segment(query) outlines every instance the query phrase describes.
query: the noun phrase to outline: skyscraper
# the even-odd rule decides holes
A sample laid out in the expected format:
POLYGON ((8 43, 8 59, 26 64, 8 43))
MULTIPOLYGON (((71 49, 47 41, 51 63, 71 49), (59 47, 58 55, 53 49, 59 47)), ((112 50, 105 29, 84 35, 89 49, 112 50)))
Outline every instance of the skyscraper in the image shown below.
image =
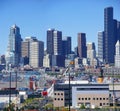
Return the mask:
POLYGON ((66 37, 66 38, 62 40, 62 54, 65 55, 71 54, 71 37, 66 37))
POLYGON ((120 39, 120 22, 118 20, 117 22, 117 37, 119 41, 120 39))
POLYGON ((26 37, 24 42, 23 40, 21 43, 21 63, 25 65, 28 64, 29 64, 30 52, 30 43, 33 41, 37 41, 37 38, 35 37, 26 37))
POLYGON ((87 43, 87 58, 92 59, 96 58, 96 56, 95 43, 94 42, 91 42, 87 43))
POLYGON ((67 50, 68 49, 67 53, 70 54, 71 54, 71 49, 72 51, 71 46, 72 48, 71 44, 72 46, 71 41, 71 37, 67 37, 67 48, 68 46, 67 50))
POLYGON ((62 32, 60 31, 58 31, 54 29, 48 29, 47 32, 47 54, 54 55, 62 55, 62 32))
POLYGON ((98 58, 100 62, 104 62, 104 55, 105 57, 104 53, 105 55, 104 46, 105 45, 104 42, 105 42, 104 37, 104 31, 100 31, 99 33, 98 31, 98 58))
POLYGON ((86 42, 86 34, 84 33, 78 33, 78 53, 80 58, 86 58, 87 57, 87 53, 86 42))
POLYGON ((115 61, 115 67, 120 68, 120 41, 118 40, 115 46, 116 48, 115 61))
POLYGON ((53 48, 54 46, 54 52, 53 50, 55 56, 56 55, 62 55, 62 32, 60 31, 55 30, 53 33, 54 34, 53 41, 53 46, 54 44, 53 48))
POLYGON ((53 43, 54 33, 53 34, 54 30, 55 29, 48 29, 47 32, 47 54, 53 55, 54 53, 54 47, 53 43))
POLYGON ((6 65, 8 66, 10 64, 14 66, 18 66, 20 62, 21 54, 21 44, 22 38, 21 40, 20 30, 18 26, 14 25, 10 28, 10 30, 9 39, 7 48, 6 57, 6 65))
POLYGON ((43 62, 44 50, 44 43, 41 41, 31 41, 30 44, 30 65, 35 68, 37 68, 43 66, 43 62))
POLYGON ((115 48, 115 44, 114 29, 113 14, 113 8, 112 7, 108 7, 104 9, 104 30, 105 44, 105 62, 108 63, 114 63, 115 48))

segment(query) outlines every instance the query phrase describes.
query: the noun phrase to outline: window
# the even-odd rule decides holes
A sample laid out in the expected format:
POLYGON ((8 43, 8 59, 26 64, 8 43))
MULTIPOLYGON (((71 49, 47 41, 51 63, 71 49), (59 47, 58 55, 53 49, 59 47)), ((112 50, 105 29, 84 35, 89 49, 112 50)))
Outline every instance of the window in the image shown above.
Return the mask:
POLYGON ((105 98, 102 99, 105 100, 105 98))
POLYGON ((56 93, 53 94, 56 95, 56 93))
POLYGON ((95 100, 95 98, 92 99, 95 100))
POLYGON ((95 99, 98 100, 98 98, 95 99))
POLYGON ((84 98, 81 99, 84 100, 84 98))
POLYGON ((53 99, 56 100, 56 98, 53 99))
POLYGON ((105 105, 105 103, 102 104, 105 105))
POLYGON ((102 106, 102 103, 100 103, 100 106, 102 106))
POLYGON ((108 100, 108 98, 105 99, 108 100))
POLYGON ((59 97, 58 100, 60 100, 59 97))
POLYGON ((84 99, 87 100, 87 98, 84 99))
POLYGON ((89 101, 91 98, 88 98, 89 101))
POLYGON ((81 98, 78 98, 79 101, 81 98))
POLYGON ((63 95, 63 93, 60 94, 63 95))
POLYGON ((60 95, 59 92, 58 95, 60 95))
POLYGON ((63 101, 63 98, 60 99, 63 101))
POLYGON ((102 100, 102 98, 99 99, 102 100))

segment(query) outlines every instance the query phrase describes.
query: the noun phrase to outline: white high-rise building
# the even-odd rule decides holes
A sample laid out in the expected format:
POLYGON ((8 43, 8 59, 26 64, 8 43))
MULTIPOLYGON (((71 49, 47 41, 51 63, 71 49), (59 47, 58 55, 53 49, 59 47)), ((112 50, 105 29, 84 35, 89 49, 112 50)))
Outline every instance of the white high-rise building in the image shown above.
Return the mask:
POLYGON ((43 66, 43 62, 44 50, 44 43, 41 41, 32 41, 30 44, 30 65, 35 68, 37 68, 43 66))
POLYGON ((48 54, 44 56, 43 63, 43 67, 50 67, 51 65, 51 60, 52 56, 48 54))
POLYGON ((96 58, 96 57, 95 44, 93 42, 89 42, 88 44, 87 42, 87 58, 92 59, 96 58))
POLYGON ((115 67, 120 68, 120 41, 118 40, 115 46, 116 47, 115 60, 115 67))

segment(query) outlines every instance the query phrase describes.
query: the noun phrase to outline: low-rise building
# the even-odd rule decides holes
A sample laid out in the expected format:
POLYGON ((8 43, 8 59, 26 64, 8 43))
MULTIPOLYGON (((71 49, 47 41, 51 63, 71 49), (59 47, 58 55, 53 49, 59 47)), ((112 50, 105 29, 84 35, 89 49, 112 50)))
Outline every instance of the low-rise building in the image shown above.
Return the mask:
POLYGON ((67 106, 69 105, 69 98, 70 100, 70 106, 75 107, 80 107, 81 104, 83 104, 87 107, 92 107, 90 108, 97 107, 108 106, 109 104, 109 84, 92 84, 84 83, 83 80, 81 84, 80 82, 78 83, 74 83, 72 84, 71 82, 70 87, 69 89, 69 85, 68 83, 61 83, 63 84, 59 83, 54 85, 54 98, 53 103, 54 107, 58 107, 67 106), (70 89, 70 94, 69 96, 69 91, 70 89))

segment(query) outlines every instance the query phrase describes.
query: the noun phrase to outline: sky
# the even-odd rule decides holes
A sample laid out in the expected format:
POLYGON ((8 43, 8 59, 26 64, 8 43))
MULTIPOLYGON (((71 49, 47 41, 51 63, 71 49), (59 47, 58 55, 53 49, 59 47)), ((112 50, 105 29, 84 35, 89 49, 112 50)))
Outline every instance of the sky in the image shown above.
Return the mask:
POLYGON ((10 32, 10 27, 14 24, 16 24, 20 29, 20 33, 23 40, 26 38, 24 37, 32 36, 37 37, 37 39, 44 42, 44 46, 46 49, 46 31, 50 28, 54 28, 57 30, 62 31, 62 38, 65 38, 65 36, 71 36, 72 38, 72 49, 77 46, 77 34, 83 32, 81 33, 86 33, 86 38, 87 42, 95 42, 97 49, 98 33, 99 31, 103 31, 104 29, 104 8, 111 6, 114 8, 114 19, 116 19, 120 22, 120 0, 0 0, 0 55, 5 54, 7 47, 9 34, 10 32))

